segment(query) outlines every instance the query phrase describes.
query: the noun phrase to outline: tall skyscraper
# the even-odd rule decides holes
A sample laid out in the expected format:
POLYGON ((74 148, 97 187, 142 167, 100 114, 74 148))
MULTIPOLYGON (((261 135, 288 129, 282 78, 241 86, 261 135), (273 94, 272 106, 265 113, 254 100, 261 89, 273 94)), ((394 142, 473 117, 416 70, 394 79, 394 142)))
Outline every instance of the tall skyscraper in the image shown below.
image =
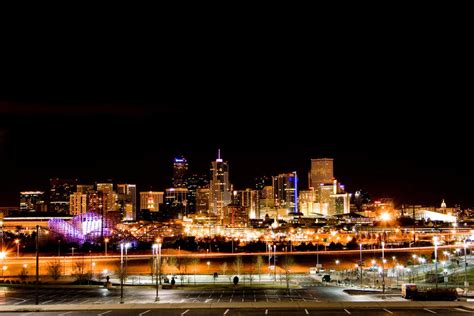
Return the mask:
POLYGON ((69 205, 70 209, 69 213, 74 216, 79 215, 84 215, 88 210, 87 211, 88 201, 88 194, 86 193, 78 192, 74 192, 74 193, 70 195, 70 201, 69 205))
POLYGON ((171 213, 172 217, 177 218, 181 218, 187 215, 187 198, 188 190, 185 188, 169 188, 165 190, 165 204, 171 213))
POLYGON ((228 163, 223 161, 220 156, 220 151, 219 149, 217 159, 211 162, 211 171, 210 194, 210 215, 216 215, 218 222, 222 224, 225 216, 226 207, 231 203, 231 187, 229 181, 229 170, 228 163))
POLYGON ((128 221, 134 221, 136 218, 137 198, 136 195, 136 184, 118 184, 117 187, 118 197, 118 201, 123 220, 128 221))
POLYGON ((316 188, 322 184, 332 184, 334 179, 333 164, 333 158, 321 158, 319 159, 311 159, 311 170, 309 174, 309 181, 310 187, 316 188))
POLYGON ((176 188, 186 188, 186 181, 188 170, 188 165, 187 160, 183 157, 178 157, 174 159, 173 170, 173 187, 176 188))
POLYGON ((66 214, 70 212, 69 211, 70 195, 76 191, 77 179, 67 179, 51 178, 50 181, 50 185, 48 201, 48 210, 51 212, 66 214))
POLYGON ((194 174, 187 177, 186 182, 187 187, 188 191, 187 196, 187 209, 188 213, 195 213, 196 211, 196 200, 197 190, 203 188, 207 188, 209 185, 209 181, 206 176, 194 174))
POLYGON ((115 211, 117 199, 117 195, 115 191, 113 189, 113 183, 97 183, 96 185, 99 201, 99 213, 105 216, 108 212, 115 211))
POLYGON ((210 188, 201 188, 196 190, 196 213, 201 214, 207 214, 209 211, 210 192, 210 188))
POLYGON ((152 212, 158 212, 160 207, 161 206, 159 205, 164 203, 164 192, 157 192, 150 191, 146 192, 140 192, 140 210, 144 210, 146 209, 152 212))
POLYGON ((273 191, 275 195, 275 205, 280 208, 284 208, 288 210, 288 214, 296 214, 298 211, 298 197, 297 186, 298 180, 296 172, 290 172, 292 173, 280 174, 277 176, 273 177, 273 191))

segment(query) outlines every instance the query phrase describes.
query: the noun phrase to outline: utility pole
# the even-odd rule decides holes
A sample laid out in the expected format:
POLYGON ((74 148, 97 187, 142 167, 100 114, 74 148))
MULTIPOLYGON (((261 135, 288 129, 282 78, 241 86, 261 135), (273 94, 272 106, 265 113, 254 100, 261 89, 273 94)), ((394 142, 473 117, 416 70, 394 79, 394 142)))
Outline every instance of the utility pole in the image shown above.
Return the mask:
POLYGON ((35 292, 35 304, 38 305, 39 305, 39 287, 38 289, 39 283, 39 225, 36 225, 36 248, 35 246, 36 252, 36 273, 35 292))

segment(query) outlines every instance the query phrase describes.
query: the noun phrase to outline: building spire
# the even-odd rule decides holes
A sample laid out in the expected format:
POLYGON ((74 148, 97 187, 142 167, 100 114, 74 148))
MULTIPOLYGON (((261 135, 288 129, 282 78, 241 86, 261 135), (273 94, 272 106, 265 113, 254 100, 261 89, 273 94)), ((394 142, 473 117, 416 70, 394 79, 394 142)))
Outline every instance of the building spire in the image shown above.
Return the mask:
POLYGON ((221 159, 220 154, 220 147, 218 150, 218 159, 221 159))

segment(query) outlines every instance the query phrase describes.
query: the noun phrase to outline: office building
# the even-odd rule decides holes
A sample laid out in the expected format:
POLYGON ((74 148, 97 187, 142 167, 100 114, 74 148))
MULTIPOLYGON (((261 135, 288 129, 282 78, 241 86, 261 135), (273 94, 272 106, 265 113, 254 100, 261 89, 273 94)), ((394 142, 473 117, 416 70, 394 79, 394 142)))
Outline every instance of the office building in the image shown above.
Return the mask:
POLYGON ((211 172, 210 193, 210 197, 209 206, 211 215, 216 216, 218 223, 223 223, 224 218, 225 214, 225 209, 231 202, 231 186, 229 182, 229 170, 228 163, 223 161, 220 155, 220 151, 219 149, 217 159, 211 163, 211 172))
POLYGON ((158 212, 160 209, 160 204, 161 206, 164 202, 164 192, 159 192, 149 191, 147 192, 140 192, 140 210, 148 210, 152 212, 158 212))
POLYGON ((182 218, 183 216, 187 216, 187 198, 188 190, 185 188, 169 188, 165 190, 165 204, 172 218, 182 218))
POLYGON ((70 195, 69 210, 69 214, 74 216, 79 215, 83 215, 87 213, 88 209, 88 195, 87 193, 79 192, 75 192, 70 195))
POLYGON ((47 205, 45 201, 45 195, 43 191, 24 191, 20 193, 20 212, 47 212, 47 205))
POLYGON ((297 189, 298 183, 297 172, 292 172, 290 173, 280 174, 277 176, 273 177, 273 190, 275 202, 275 206, 280 209, 286 209, 288 214, 298 214, 298 193, 297 189))
POLYGON ((173 170, 173 187, 176 188, 185 188, 187 187, 186 182, 188 171, 188 165, 187 160, 183 157, 179 157, 174 159, 173 170))
POLYGON ((209 181, 205 176, 196 174, 194 174, 189 176, 186 180, 186 183, 188 191, 187 196, 187 212, 190 213, 195 213, 196 211, 196 201, 197 191, 198 189, 207 188, 209 187, 209 181))
POLYGON ((98 197, 99 207, 99 213, 103 215, 116 210, 118 195, 113 189, 113 183, 96 183, 96 189, 98 197))
POLYGON ((319 159, 311 159, 311 170, 309 173, 309 186, 315 188, 322 184, 332 184, 334 178, 333 165, 333 158, 321 158, 319 159))
POLYGON ((128 221, 135 221, 137 208, 136 185, 134 184, 117 184, 118 201, 119 209, 121 213, 123 220, 128 221))
POLYGON ((208 214, 209 212, 210 188, 202 188, 196 190, 196 213, 199 214, 208 214))
POLYGON ((52 178, 50 180, 50 184, 48 202, 48 211, 60 214, 68 214, 69 212, 70 195, 76 191, 77 179, 66 179, 52 178))

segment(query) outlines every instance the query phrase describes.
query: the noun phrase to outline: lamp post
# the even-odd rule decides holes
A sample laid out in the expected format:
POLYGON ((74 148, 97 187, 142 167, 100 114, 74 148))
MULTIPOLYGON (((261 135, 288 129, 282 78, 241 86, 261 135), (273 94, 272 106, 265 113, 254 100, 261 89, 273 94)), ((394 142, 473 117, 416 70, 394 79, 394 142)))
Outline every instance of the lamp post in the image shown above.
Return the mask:
POLYGON ((105 238, 104 241, 105 245, 104 246, 104 251, 106 257, 107 255, 107 245, 109 241, 109 238, 105 238))
POLYGON ((438 259, 437 255, 438 243, 438 238, 439 237, 435 236, 433 238, 434 243, 435 255, 435 286, 437 290, 438 288, 438 259))
POLYGON ((35 292, 35 304, 38 305, 39 305, 39 288, 38 290, 39 282, 39 227, 40 229, 39 225, 36 225, 36 241, 35 245, 36 265, 36 273, 35 292))
POLYGON ((273 246, 274 250, 274 280, 276 283, 276 245, 273 246))
POLYGON ((360 270, 360 286, 362 289, 363 285, 363 276, 362 263, 363 265, 362 260, 362 243, 360 243, 360 260, 359 264, 360 270))
POLYGON ((467 295, 469 284, 467 280, 467 255, 466 257, 467 251, 467 245, 466 240, 465 238, 463 242, 464 250, 464 290, 467 295))
POLYGON ((373 272, 373 286, 375 289, 375 286, 376 274, 374 270, 376 262, 374 259, 371 260, 373 272))
POLYGON ((73 273, 73 268, 74 262, 73 263, 74 258, 73 260, 74 255, 74 251, 75 247, 71 247, 72 252, 71 261, 71 276, 73 273))
POLYGON ((383 241, 381 242, 382 248, 382 292, 384 299, 385 297, 385 280, 384 263, 385 259, 384 256, 384 252, 385 242, 383 241))
POLYGON ((336 259, 335 261, 336 267, 336 271, 338 276, 337 281, 338 285, 340 280, 339 273, 338 268, 337 268, 340 262, 340 260, 336 259))
POLYGON ((19 250, 20 240, 19 239, 15 239, 15 243, 17 248, 17 258, 19 258, 19 250))
POLYGON ((124 303, 123 298, 123 275, 124 277, 123 267, 124 259, 123 261, 124 245, 123 243, 120 243, 120 249, 121 253, 120 262, 120 304, 122 304, 124 303))

